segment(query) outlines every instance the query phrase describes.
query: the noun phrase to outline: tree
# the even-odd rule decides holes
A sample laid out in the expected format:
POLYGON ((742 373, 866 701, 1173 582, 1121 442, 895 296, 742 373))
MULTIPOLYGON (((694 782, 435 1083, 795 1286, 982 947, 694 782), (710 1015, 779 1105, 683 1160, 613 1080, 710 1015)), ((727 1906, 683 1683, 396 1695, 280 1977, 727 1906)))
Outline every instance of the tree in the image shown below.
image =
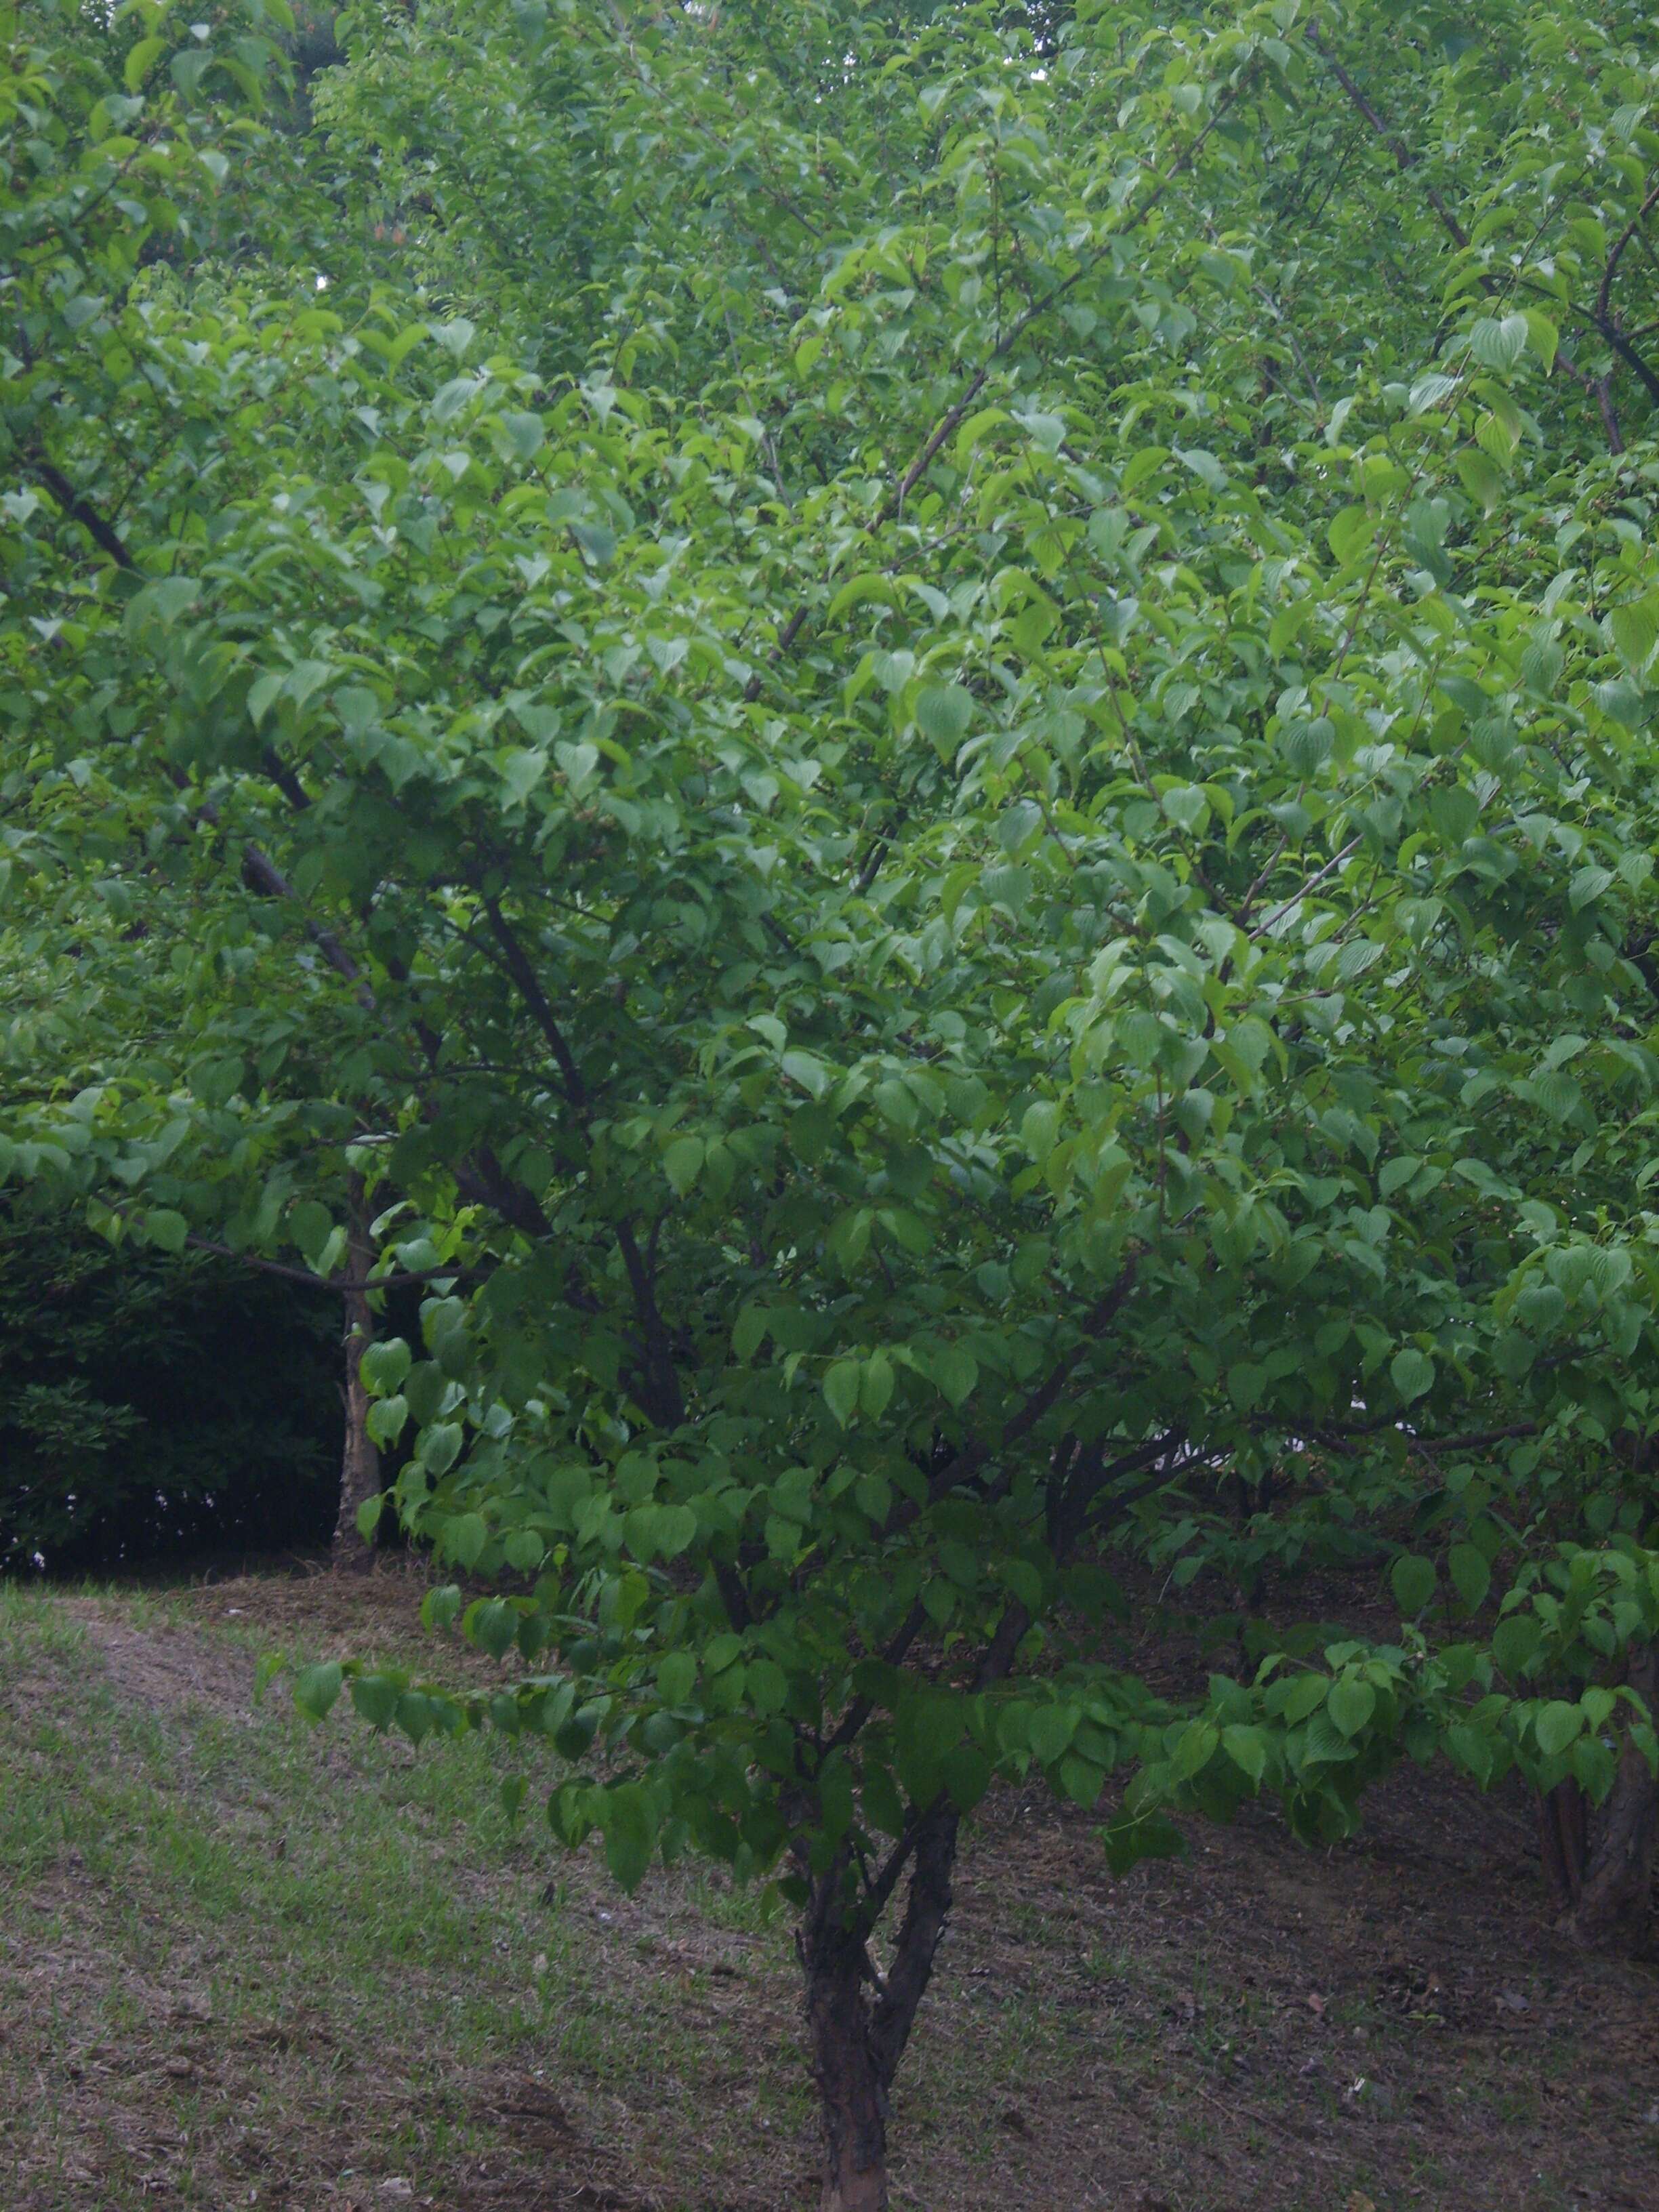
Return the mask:
MULTIPOLYGON (((1651 1840, 1654 1496, 1643 1465, 1656 1265, 1643 1181, 1653 1108, 1653 395, 1631 270, 1649 243, 1651 76, 1635 10, 1371 10, 1076 9, 1042 33, 1001 6, 888 21, 830 1, 770 15, 472 3, 342 16, 345 67, 311 86, 326 142, 295 216, 247 179, 189 222, 263 245, 198 276, 144 264, 154 214, 97 180, 235 122, 111 33, 145 135, 112 155, 88 76, 37 56, 21 76, 53 153, 9 204, 40 336, 9 389, 18 526, 11 626, 19 882, 60 881, 65 927, 119 933, 95 887, 199 902, 215 951, 179 964, 186 1041, 132 1055, 85 984, 72 993, 60 1091, 11 1115, 15 1162, 82 1191, 114 1237, 194 1234, 333 1270, 349 1232, 325 1195, 361 1175, 392 1269, 428 1282, 419 1343, 386 1336, 361 1354, 375 1439, 414 1438, 394 1508, 464 1569, 526 1579, 466 1608, 468 1632, 538 1669, 492 1699, 353 1671, 358 1710, 416 1735, 476 1720, 547 1737, 570 1766, 549 1808, 567 1841, 599 1829, 619 1880, 689 1849, 776 1884, 795 1909, 832 2206, 884 2204, 888 2097, 945 1927, 957 1831, 997 1777, 1040 1771, 1080 1807, 1128 1778, 1105 1841, 1115 1864, 1177 1841, 1169 1814, 1277 1792, 1305 1834, 1347 1832, 1364 1785, 1402 1754, 1605 1801, 1624 1937, 1651 1840), (1220 1607, 1249 1664, 1180 1702, 1127 1672, 1109 1633, 1123 1559, 1220 1607), (1403 1625, 1381 1642, 1238 1620, 1262 1576, 1313 1560, 1389 1574, 1403 1625), (410 213, 407 274, 364 242, 357 161, 410 213), (199 430, 154 421, 135 360, 199 430)), ((322 1668, 299 1691, 321 1711, 345 1678, 322 1668)))

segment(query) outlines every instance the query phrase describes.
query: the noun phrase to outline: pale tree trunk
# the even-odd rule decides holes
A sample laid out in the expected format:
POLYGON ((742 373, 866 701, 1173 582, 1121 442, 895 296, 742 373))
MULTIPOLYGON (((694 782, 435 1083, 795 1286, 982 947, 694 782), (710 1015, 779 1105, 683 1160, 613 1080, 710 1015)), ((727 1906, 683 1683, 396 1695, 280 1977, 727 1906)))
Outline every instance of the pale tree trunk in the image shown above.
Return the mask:
MULTIPOLYGON (((1601 1807, 1591 1808, 1576 1784, 1565 1781, 1540 1802, 1540 1837, 1545 1869, 1561 1931, 1586 1951, 1626 1957, 1645 1956, 1653 1946, 1652 1892, 1659 1840, 1659 1784, 1639 1753, 1626 1741, 1612 1789, 1601 1807)), ((1626 1673, 1627 1684, 1644 1697, 1650 1713, 1659 1720, 1659 1648, 1633 1655, 1626 1673)))
POLYGON ((885 2212, 890 2202, 886 2141, 891 2087, 947 1921, 958 1824, 957 1814, 942 1804, 921 1817, 912 1842, 909 1896, 887 1975, 878 1979, 866 1946, 866 1923, 843 1898, 844 1859, 815 1883, 811 1901, 796 1936, 804 1975, 805 2016, 823 2130, 825 2160, 823 2212, 885 2212))
MULTIPOLYGON (((380 1490, 380 1454, 367 1426, 370 1401, 361 1375, 362 1355, 374 1339, 374 1319, 367 1293, 350 1291, 344 1294, 344 1380, 342 1389, 344 1423, 339 1504, 331 1553, 337 1565, 367 1566, 372 1559, 372 1546, 363 1539, 357 1524, 358 1510, 380 1490)), ((365 1213, 362 1179, 353 1177, 349 1201, 347 1273, 351 1280, 362 1281, 374 1258, 365 1213)))

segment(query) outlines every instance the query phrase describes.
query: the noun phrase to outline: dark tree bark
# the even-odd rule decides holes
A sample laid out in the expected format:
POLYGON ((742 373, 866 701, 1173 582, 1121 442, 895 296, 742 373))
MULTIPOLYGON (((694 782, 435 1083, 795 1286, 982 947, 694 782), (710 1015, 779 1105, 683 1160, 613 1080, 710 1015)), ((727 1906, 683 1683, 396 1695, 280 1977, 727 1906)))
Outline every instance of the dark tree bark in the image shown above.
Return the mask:
POLYGON ((803 1961, 805 1977, 805 2013, 823 2130, 825 2167, 823 2212, 885 2212, 889 2202, 886 2162, 887 2087, 881 2081, 870 2038, 866 1944, 854 1929, 840 1927, 815 1942, 803 1961))
POLYGON ((849 1902, 844 1887, 848 1867, 844 1858, 815 1882, 811 1903, 796 1938, 805 1979, 805 2009, 824 2134, 825 2172, 823 2212, 885 2212, 890 2202, 886 2148, 890 2089, 947 1923, 958 1825, 956 1813, 942 1802, 923 1815, 900 1855, 911 1869, 907 1905, 888 1973, 879 1978, 869 1954, 868 1933, 881 1899, 849 1902))
MULTIPOLYGON (((1640 1753, 1626 1741, 1612 1790, 1590 1824, 1589 1844, 1576 1894, 1560 1925, 1584 1949, 1634 1958, 1649 1953, 1652 1942, 1652 1892, 1656 1854, 1659 1850, 1659 1784, 1640 1753)), ((1626 1682, 1644 1697, 1651 1715, 1659 1716, 1659 1649, 1650 1649, 1632 1658, 1626 1682)))
MULTIPOLYGON (((338 1565, 367 1566, 372 1557, 372 1547, 362 1536, 357 1524, 358 1510, 380 1489, 380 1454, 367 1426, 370 1400, 361 1375, 362 1358, 374 1335, 374 1318, 367 1292, 349 1290, 344 1293, 344 1425, 339 1505, 332 1546, 332 1558, 338 1565)), ((346 1277, 354 1283, 365 1281, 374 1256, 364 1210, 362 1182, 354 1178, 349 1203, 346 1277)))
MULTIPOLYGON (((1585 1951, 1627 1957, 1648 1956, 1653 1947, 1652 1890, 1659 1845, 1659 1785, 1641 1754, 1626 1741, 1612 1790, 1601 1806, 1592 1809, 1576 1783, 1565 1781, 1540 1800, 1540 1845, 1546 1879, 1561 1931, 1585 1951)), ((1659 1718, 1659 1649, 1650 1649, 1632 1657, 1626 1681, 1643 1696, 1651 1714, 1659 1718)))

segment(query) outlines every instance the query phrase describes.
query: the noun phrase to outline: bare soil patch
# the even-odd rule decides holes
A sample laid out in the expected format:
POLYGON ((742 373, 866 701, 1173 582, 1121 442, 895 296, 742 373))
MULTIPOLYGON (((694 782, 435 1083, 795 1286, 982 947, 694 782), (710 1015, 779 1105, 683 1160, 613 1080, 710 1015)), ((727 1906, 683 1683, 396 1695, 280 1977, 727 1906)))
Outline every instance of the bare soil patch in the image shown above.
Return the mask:
POLYGON ((256 1665, 252 1658, 223 1641, 173 1626, 136 1626, 118 1611, 95 1599, 73 1598, 64 1601, 64 1612, 81 1623, 106 1663, 117 1693, 155 1709, 177 1711, 195 1709, 246 1718, 252 1717, 256 1665))

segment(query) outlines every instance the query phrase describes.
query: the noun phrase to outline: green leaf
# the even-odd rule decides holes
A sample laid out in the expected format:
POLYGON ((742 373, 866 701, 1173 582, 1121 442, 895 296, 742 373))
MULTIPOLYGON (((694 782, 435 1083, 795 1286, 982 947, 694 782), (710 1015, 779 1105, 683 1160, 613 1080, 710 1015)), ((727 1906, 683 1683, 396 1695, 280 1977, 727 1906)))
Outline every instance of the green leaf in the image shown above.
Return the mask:
POLYGON ((463 1607, 463 1595, 458 1585, 449 1584, 431 1589, 422 1601, 421 1618, 422 1626, 430 1630, 441 1630, 449 1628, 459 1616, 463 1607))
POLYGON ((307 1717, 319 1722, 327 1716, 340 1694, 344 1674, 341 1663, 331 1662, 305 1666, 295 1674, 294 1695, 296 1705, 307 1717))
POLYGON ((315 1200, 307 1200, 295 1206, 289 1218, 289 1228, 294 1242, 306 1259, 314 1266, 326 1246, 332 1234, 334 1224, 328 1209, 315 1200))
POLYGON ((1528 331, 1528 339, 1532 349, 1538 356, 1547 374, 1553 368, 1559 348, 1559 331, 1555 324, 1539 309, 1529 307, 1522 311, 1528 331))
POLYGON ((671 1504, 659 1509, 657 1532, 657 1554, 665 1560, 678 1558, 689 1550, 697 1534, 697 1516, 692 1508, 684 1504, 671 1504))
POLYGON ((701 1138, 686 1136, 676 1139, 666 1147, 663 1156, 664 1172, 677 1195, 683 1197, 695 1186, 702 1170, 706 1155, 705 1141, 701 1138))
POLYGON ((1283 1718, 1288 1725, 1295 1725, 1309 1717, 1324 1704, 1328 1692, 1328 1683, 1325 1676, 1310 1672, 1298 1676, 1291 1686, 1283 1708, 1283 1718))
POLYGON ((166 50, 166 43, 161 37, 149 36, 137 41, 129 52, 123 67, 123 80, 128 92, 135 94, 139 92, 154 64, 166 50))
POLYGON ((191 1071, 191 1088, 196 1097, 210 1108, 222 1108, 235 1097, 246 1079, 242 1060, 233 1057, 223 1057, 203 1063, 191 1071))
POLYGON ((973 719, 973 696, 961 684, 925 686, 917 696, 915 710, 917 726, 944 758, 953 757, 973 719))
POLYGON ((1477 320, 1469 333, 1469 349, 1474 358, 1484 367, 1504 371, 1517 365, 1528 345, 1530 334, 1526 315, 1517 312, 1499 319, 1486 317, 1477 320))
POLYGON ((1539 1748, 1546 1757, 1555 1758, 1565 1753, 1583 1730, 1585 1717, 1580 1705, 1555 1699, 1543 1705, 1534 1721, 1534 1732, 1539 1748))
POLYGON ((1428 1356, 1414 1346, 1407 1346, 1397 1353, 1390 1364, 1390 1376, 1402 1402, 1410 1403, 1425 1395, 1434 1384, 1436 1374, 1434 1363, 1428 1356))
POLYGON ((823 1382, 823 1395, 832 1413, 839 1425, 844 1429, 849 1425, 858 1408, 860 1391, 860 1364, 857 1359, 847 1358, 837 1362, 829 1370, 823 1382))
POLYGON ((1005 1563, 1001 1571, 1003 1579, 1012 1595, 1034 1620, 1041 1615, 1044 1603, 1044 1583, 1042 1576, 1036 1567, 1024 1560, 1014 1559, 1005 1563))
POLYGON ((572 534, 586 556, 597 567, 608 567, 616 556, 617 541, 615 533, 604 526, 575 520, 570 526, 572 534))
POLYGON ((750 1305, 740 1313, 732 1330, 733 1350, 738 1359, 746 1363, 752 1360, 766 1336, 769 1322, 769 1313, 763 1308, 750 1305))
POLYGON ((1228 1757, 1258 1788, 1263 1780, 1267 1762, 1267 1740, 1264 1730, 1255 1726, 1234 1723, 1223 1727, 1222 1745, 1228 1757))
POLYGON ((1492 1652, 1497 1663, 1505 1674, 1516 1680, 1522 1679, 1542 1647, 1544 1631, 1535 1614, 1520 1611, 1505 1618, 1495 1629, 1492 1638, 1492 1652))
POLYGON ((502 757, 499 765, 501 778, 511 802, 521 805, 544 778, 549 766, 545 752, 526 748, 514 749, 502 757))
POLYGON ((375 1340, 365 1346, 360 1354, 359 1372, 365 1388, 374 1395, 385 1395, 398 1392, 409 1375, 413 1357, 407 1341, 395 1337, 375 1340))
POLYGON ((959 1408, 972 1394, 978 1382, 978 1365, 971 1355, 962 1346, 942 1344, 931 1349, 924 1370, 952 1406, 959 1408))
POLYGON ((373 1729, 381 1731, 390 1727, 394 1720, 403 1686, 396 1679, 386 1674, 372 1673, 354 1677, 350 1683, 350 1695, 357 1714, 373 1729))
POLYGON ((541 1565, 547 1548, 541 1535, 532 1530, 520 1529, 509 1533, 503 1538, 502 1553, 507 1565, 517 1573, 532 1573, 541 1565))
POLYGON ((1470 1611, 1477 1610, 1484 1601, 1492 1583, 1491 1568, 1484 1554, 1471 1543, 1453 1544, 1447 1556, 1448 1574, 1464 1606, 1470 1611))
POLYGON ((545 441, 544 427, 540 415, 527 412, 508 412, 501 417, 501 424, 514 452, 520 459, 527 461, 534 457, 545 441))
POLYGON ((1414 1618, 1433 1600, 1438 1577, 1432 1560, 1419 1556, 1404 1554, 1395 1561, 1390 1571, 1391 1587, 1402 1614, 1414 1618))
POLYGON ((1326 1704, 1333 1722, 1344 1738, 1352 1738, 1359 1734, 1370 1722, 1376 1706, 1376 1692, 1370 1683, 1357 1677, 1344 1676, 1333 1682, 1326 1704))
POLYGON ((489 1540, 489 1527, 483 1516, 475 1511, 459 1516, 447 1524, 444 1532, 444 1547, 447 1556, 469 1570, 476 1565, 489 1540))
POLYGON ((1182 1856, 1186 1850, 1186 1841, 1180 1830, 1163 1814, 1152 1812, 1121 1817, 1099 1833, 1109 1870, 1120 1880, 1142 1861, 1182 1856))
POLYGON ((1461 483, 1473 501, 1486 514, 1495 513, 1504 497, 1504 479, 1501 471, 1484 451, 1467 447, 1457 453, 1455 464, 1461 483))
POLYGON ((368 1408, 365 1425, 371 1438, 379 1447, 385 1449, 396 1443, 408 1420, 410 1410, 407 1400, 400 1395, 376 1400, 368 1408))
POLYGON ((639 1886, 650 1865, 656 1832, 656 1820, 650 1799, 639 1784, 625 1783, 605 1791, 601 1815, 606 1862, 613 1879, 630 1895, 639 1886))
POLYGON ((1573 874, 1569 888, 1569 904, 1573 912, 1577 913, 1598 899, 1612 884, 1613 878, 1611 870, 1597 866, 1581 868, 1573 874))
POLYGON ((903 1801, 890 1768, 866 1759, 863 1771, 860 1794, 865 1820, 885 1833, 896 1838, 903 1834, 907 1821, 903 1801))
POLYGON ((789 1050, 781 1054, 779 1065, 783 1074, 806 1091, 815 1100, 822 1098, 830 1086, 830 1076, 822 1061, 812 1055, 799 1050, 789 1050))
POLYGON ((182 1214, 168 1209, 149 1211, 143 1218, 146 1240, 163 1251, 176 1255, 184 1249, 189 1235, 189 1224, 182 1214))
POLYGON ((469 1607, 463 1620, 463 1632, 471 1642, 498 1660, 513 1646, 517 1629, 517 1616, 513 1607, 503 1600, 482 1601, 469 1607))
POLYGON ((860 1382, 859 1408, 872 1420, 879 1420, 892 1395, 896 1379, 894 1369, 885 1352, 878 1350, 862 1364, 860 1382))
MULTIPOLYGON (((1091 1808, 1097 1802, 1105 1784, 1105 1771, 1095 1761, 1070 1752, 1060 1760, 1056 1778, 1060 1791, 1068 1801, 1084 1809, 1091 1808)), ((982 1787, 969 1796, 952 1784, 951 1776, 954 1762, 947 1759, 947 1787, 958 1810, 968 1811, 983 1794, 982 1787)), ((989 1761, 981 1760, 988 1785, 991 1771, 989 1761)), ((958 1761, 967 1754, 957 1754, 958 1761)))
POLYGON ((1055 1764, 1068 1748, 1077 1730, 1079 1716, 1075 1707, 1057 1704, 1037 1706, 1031 1713, 1029 1728, 1029 1740, 1031 1752, 1045 1765, 1055 1764))
POLYGON ((1170 1757, 1171 1769, 1176 1777, 1183 1781, 1191 1780, 1201 1772, 1213 1757, 1220 1744, 1220 1731, 1211 1723, 1201 1718, 1188 1722, 1182 1729, 1170 1757))
POLYGON ((458 1422, 433 1423, 423 1430, 417 1448, 417 1455, 422 1465, 434 1477, 447 1473, 459 1457, 464 1441, 464 1430, 458 1422))
POLYGON ((1176 826, 1194 836, 1201 835, 1210 819, 1210 805, 1204 792, 1194 785, 1166 789, 1162 794, 1160 803, 1164 813, 1176 826))
POLYGON ((1375 521, 1368 508, 1361 503, 1346 507, 1330 525, 1328 538, 1332 552, 1339 565, 1347 567, 1368 550, 1376 534, 1375 521))
POLYGON ((1494 1751, 1492 1738, 1486 1731, 1469 1724, 1459 1723, 1446 1729, 1445 1749, 1454 1763, 1472 1776, 1483 1789, 1491 1782, 1494 1767, 1494 1751))
POLYGON ((1615 648, 1633 671, 1644 667, 1659 640, 1659 592, 1650 592, 1640 599, 1624 603, 1611 611, 1607 623, 1615 648))
POLYGON ((1059 1105, 1052 1100, 1040 1100, 1030 1106, 1021 1119, 1021 1142, 1033 1160, 1040 1163, 1046 1159, 1057 1140, 1060 1115, 1059 1105))
POLYGON ((195 606, 201 592, 198 580, 185 576, 169 576, 144 586, 129 603, 125 623, 129 635, 140 636, 153 625, 169 631, 185 614, 195 606))

